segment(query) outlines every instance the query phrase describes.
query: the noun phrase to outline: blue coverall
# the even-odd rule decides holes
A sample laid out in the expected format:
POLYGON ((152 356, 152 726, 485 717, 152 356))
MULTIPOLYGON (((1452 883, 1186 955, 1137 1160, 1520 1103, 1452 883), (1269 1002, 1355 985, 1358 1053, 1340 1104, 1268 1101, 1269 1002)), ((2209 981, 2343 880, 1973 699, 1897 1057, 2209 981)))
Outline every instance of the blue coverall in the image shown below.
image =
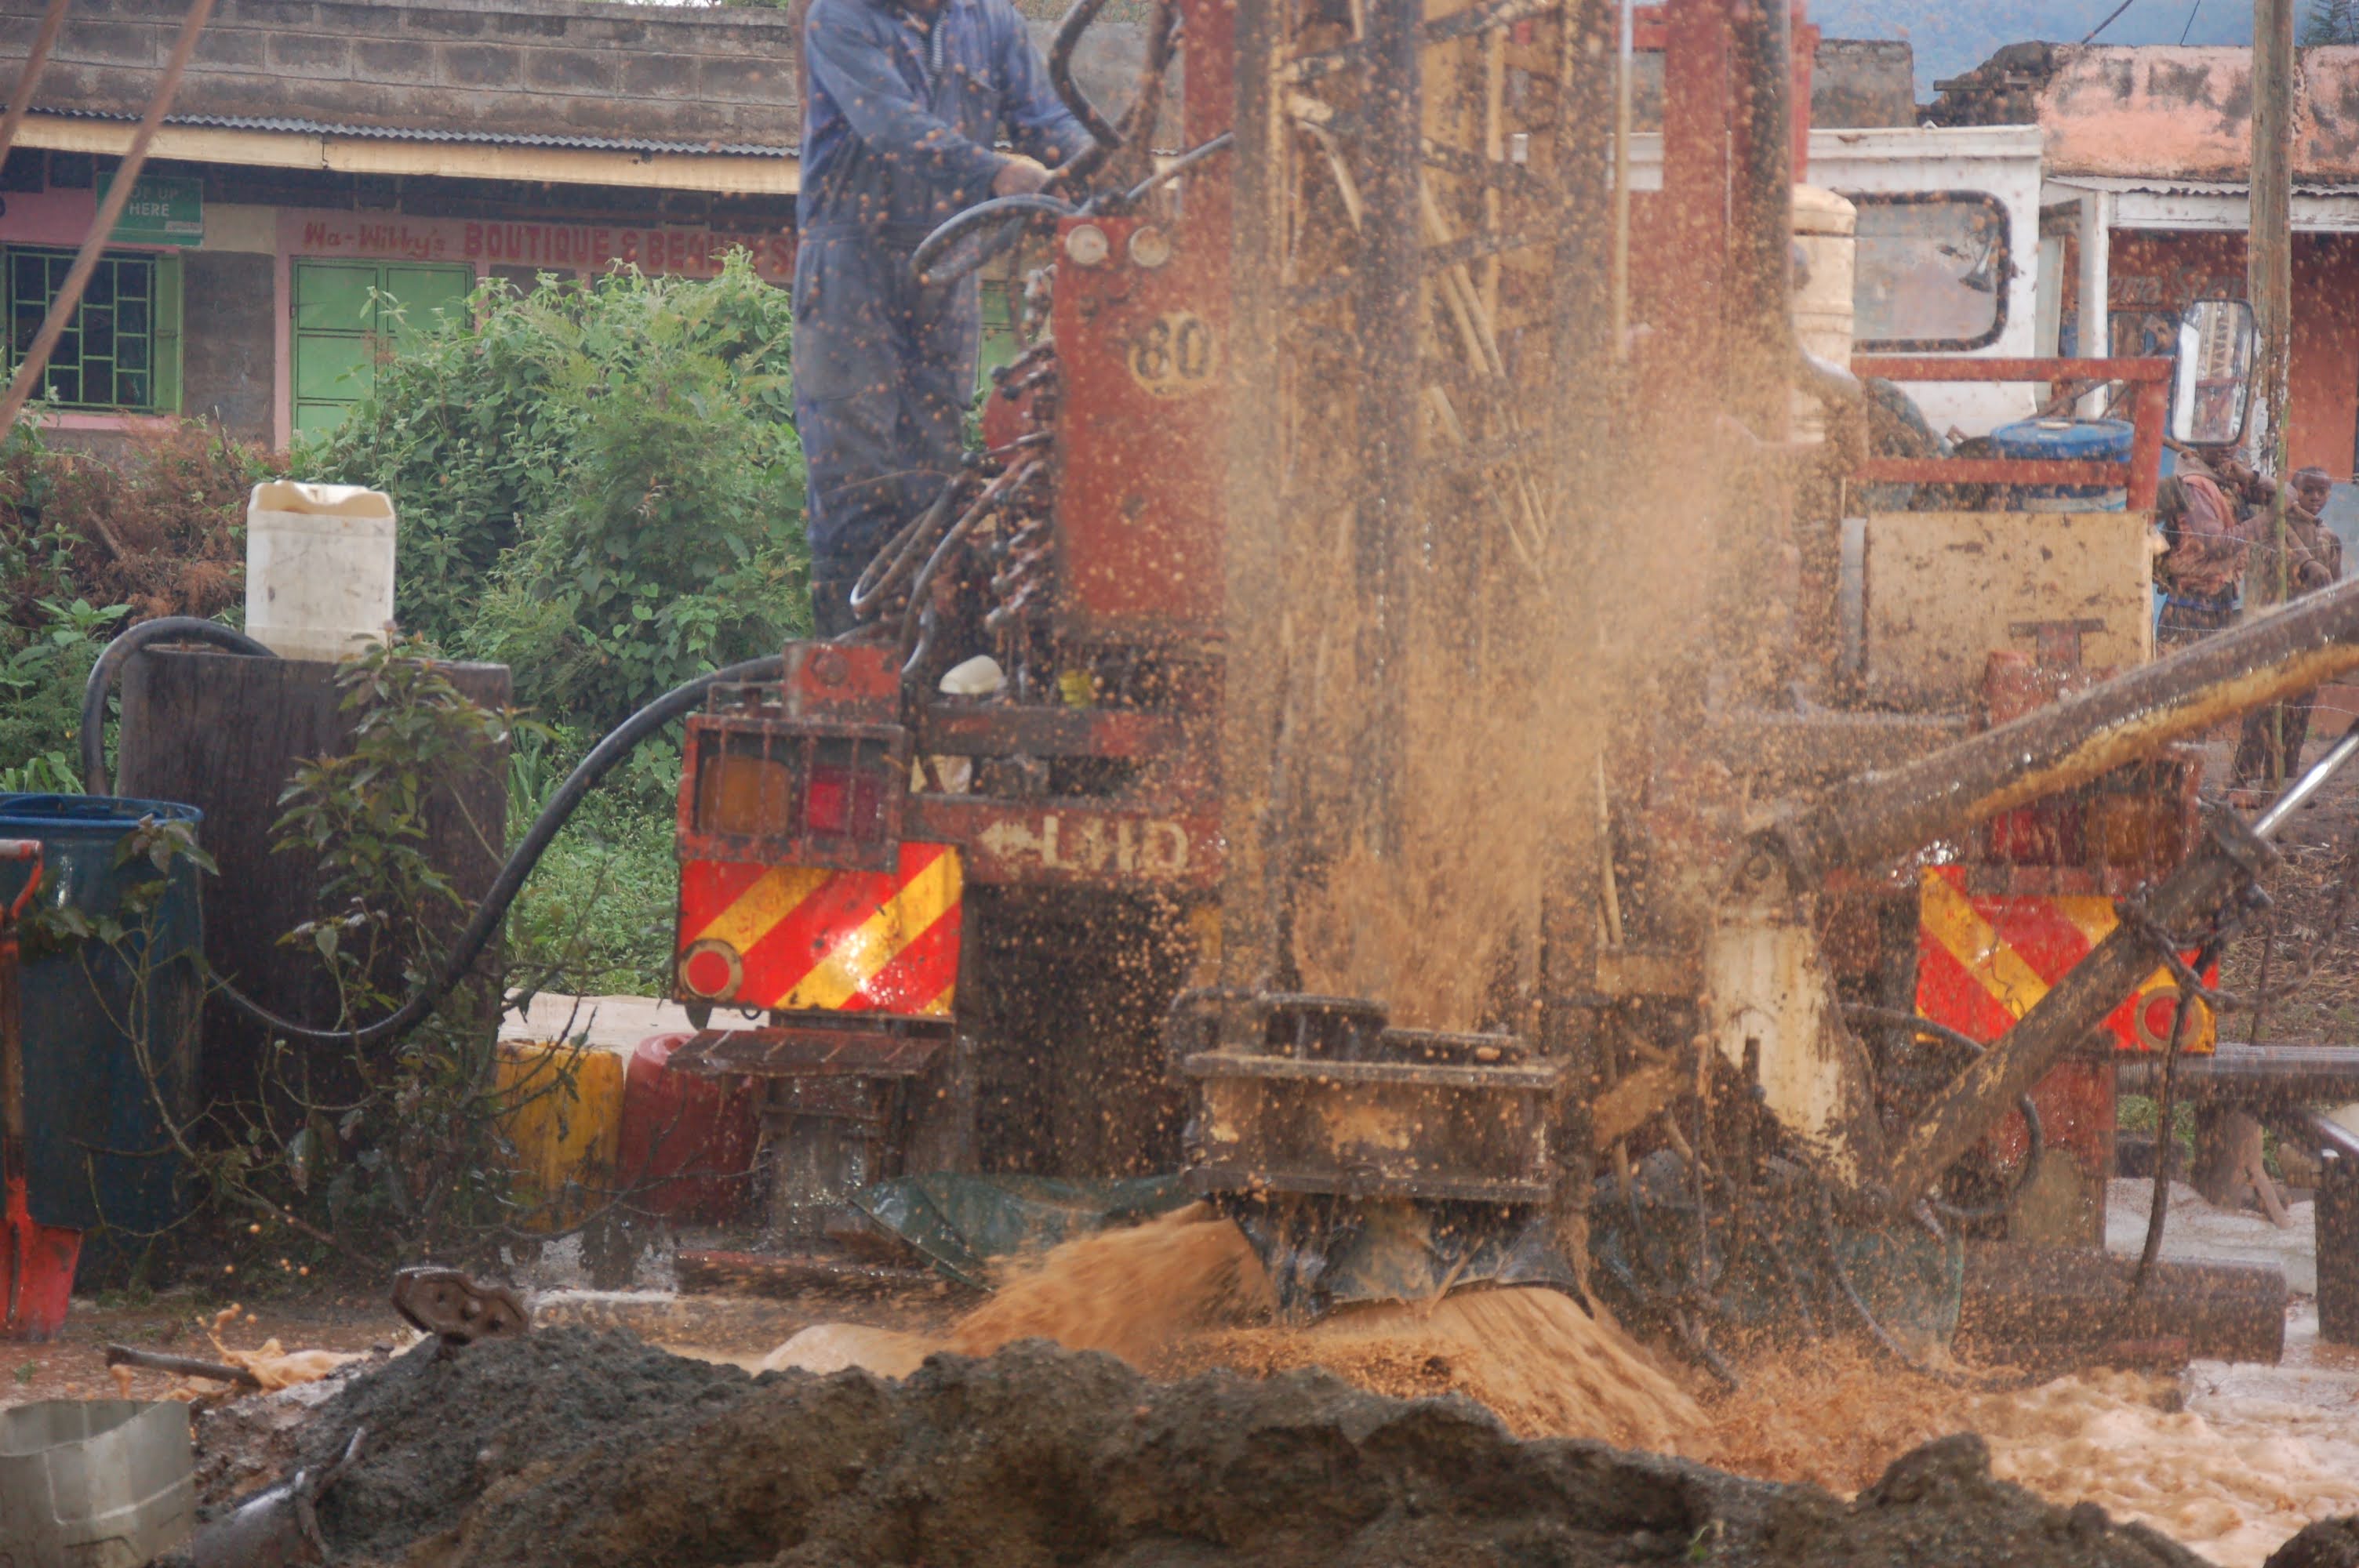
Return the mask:
POLYGON ((813 0, 804 27, 809 81, 802 141, 798 254, 793 288, 796 419, 808 470, 814 610, 822 636, 851 624, 846 597, 856 576, 890 535, 929 504, 959 464, 963 415, 973 399, 980 329, 975 280, 922 288, 909 273, 910 253, 941 221, 987 199, 1005 157, 992 149, 1003 133, 1016 150, 1052 167, 1081 152, 1087 134, 1057 98, 1011 0, 943 0, 932 12, 895 0, 813 0))

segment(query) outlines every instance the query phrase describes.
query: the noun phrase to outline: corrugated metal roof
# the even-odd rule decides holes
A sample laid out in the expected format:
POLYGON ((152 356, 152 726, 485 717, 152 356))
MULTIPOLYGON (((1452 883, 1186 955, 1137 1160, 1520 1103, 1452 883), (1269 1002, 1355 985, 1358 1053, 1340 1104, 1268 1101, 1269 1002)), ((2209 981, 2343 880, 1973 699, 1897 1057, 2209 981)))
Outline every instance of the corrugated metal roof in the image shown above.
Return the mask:
MULTIPOLYGON (((2118 176, 2059 173, 2047 176, 2046 184, 2084 190, 2170 196, 2245 198, 2249 192, 2245 182, 2178 178, 2167 175, 2145 176, 2118 176)), ((2325 182, 2297 179, 2292 188, 2296 197, 2339 198, 2359 196, 2359 182, 2325 182)))
MULTIPOLYGON (((549 135, 436 128, 363 126, 299 118, 195 114, 166 116, 168 125, 398 141, 430 142, 659 154, 794 158, 799 147, 723 142, 679 142, 640 138, 549 135)), ((42 107, 35 113, 72 118, 130 122, 139 117, 82 109, 42 107)))

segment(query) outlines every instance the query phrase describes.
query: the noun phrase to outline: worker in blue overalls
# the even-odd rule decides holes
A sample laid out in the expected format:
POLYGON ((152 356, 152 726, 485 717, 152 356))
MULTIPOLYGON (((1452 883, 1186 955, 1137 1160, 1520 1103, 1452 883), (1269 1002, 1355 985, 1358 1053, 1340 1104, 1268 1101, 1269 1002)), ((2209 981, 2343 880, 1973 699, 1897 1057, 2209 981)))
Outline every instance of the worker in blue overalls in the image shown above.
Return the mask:
POLYGON ((980 317, 974 280, 922 287, 910 274, 910 254, 940 222, 993 196, 1039 191, 1085 146, 1086 131, 1051 92, 1046 70, 1011 0, 812 0, 804 28, 808 73, 793 296, 796 420, 807 463, 814 612, 820 635, 832 636, 850 627, 849 590, 868 560, 955 472, 962 448, 962 417, 973 395, 980 317), (995 150, 1003 135, 1015 153, 995 150))

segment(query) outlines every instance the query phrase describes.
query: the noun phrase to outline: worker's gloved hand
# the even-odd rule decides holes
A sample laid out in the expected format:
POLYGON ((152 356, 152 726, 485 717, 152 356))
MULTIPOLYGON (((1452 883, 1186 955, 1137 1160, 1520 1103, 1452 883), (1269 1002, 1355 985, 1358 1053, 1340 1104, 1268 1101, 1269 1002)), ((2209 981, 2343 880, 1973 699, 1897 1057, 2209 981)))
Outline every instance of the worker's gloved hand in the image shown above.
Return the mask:
POLYGON ((1051 171, 1044 165, 1027 157, 1011 156, 1005 160, 993 180, 992 192, 996 197, 1036 193, 1046 188, 1052 178, 1051 171))

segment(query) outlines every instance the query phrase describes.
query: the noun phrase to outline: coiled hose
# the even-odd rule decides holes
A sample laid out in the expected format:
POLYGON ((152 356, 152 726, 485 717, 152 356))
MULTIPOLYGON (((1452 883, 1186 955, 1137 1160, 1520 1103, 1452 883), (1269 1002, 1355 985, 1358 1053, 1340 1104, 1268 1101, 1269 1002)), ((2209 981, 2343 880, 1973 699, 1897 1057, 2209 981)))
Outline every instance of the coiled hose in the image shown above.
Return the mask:
POLYGON ((136 652, 152 643, 167 642, 199 642, 236 654, 273 657, 272 650, 247 634, 210 621, 183 615, 147 620, 124 632, 110 642, 94 665, 85 683, 79 720, 79 746, 82 775, 86 792, 97 796, 109 794, 103 729, 106 700, 125 664, 136 652))
MULTIPOLYGON (((597 743, 560 785, 503 865, 483 901, 431 979, 391 1013, 354 1029, 321 1029, 284 1018, 225 983, 218 984, 223 999, 247 1020, 288 1040, 306 1044, 365 1047, 398 1037, 418 1025, 465 978, 489 944, 538 860, 592 789, 641 742, 696 708, 715 686, 782 677, 785 658, 773 654, 722 668, 675 687, 632 714, 597 743)), ((80 741, 85 778, 96 793, 104 790, 103 716, 108 692, 130 655, 153 642, 196 640, 242 654, 271 656, 268 648, 240 633, 194 618, 173 617, 142 623, 116 638, 93 667, 84 694, 80 741)))

